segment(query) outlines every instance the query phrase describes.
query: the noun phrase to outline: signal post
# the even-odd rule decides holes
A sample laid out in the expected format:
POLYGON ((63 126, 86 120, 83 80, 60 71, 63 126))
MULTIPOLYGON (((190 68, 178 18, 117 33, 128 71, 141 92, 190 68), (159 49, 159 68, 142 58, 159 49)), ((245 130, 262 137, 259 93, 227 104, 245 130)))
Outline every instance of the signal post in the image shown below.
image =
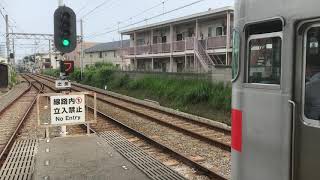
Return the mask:
MULTIPOLYGON (((60 66, 60 79, 56 80, 55 87, 59 90, 61 95, 56 95, 53 97, 50 96, 50 100, 55 97, 60 97, 58 96, 65 97, 72 96, 71 91, 71 83, 68 79, 68 75, 74 71, 74 61, 64 61, 63 56, 65 53, 69 53, 75 50, 77 46, 77 36, 76 19, 76 15, 74 11, 70 8, 64 5, 62 0, 58 0, 59 6, 54 13, 54 43, 55 47, 61 54, 62 59, 58 59, 60 66)), ((66 122, 62 121, 63 122, 59 124, 61 128, 61 133, 60 131, 61 136, 67 136, 66 127, 66 122)), ((50 104, 51 110, 51 117, 53 117, 54 113, 50 104)), ((84 117, 81 117, 82 121, 77 123, 84 123, 84 117)), ((54 124, 54 119, 51 119, 51 124, 54 124)), ((83 94, 83 98, 85 97, 85 93, 79 93, 83 94)), ((89 122, 87 125, 89 126, 89 122)), ((85 110, 85 108, 82 109, 85 110)), ((84 98, 83 101, 84 103, 84 98)))

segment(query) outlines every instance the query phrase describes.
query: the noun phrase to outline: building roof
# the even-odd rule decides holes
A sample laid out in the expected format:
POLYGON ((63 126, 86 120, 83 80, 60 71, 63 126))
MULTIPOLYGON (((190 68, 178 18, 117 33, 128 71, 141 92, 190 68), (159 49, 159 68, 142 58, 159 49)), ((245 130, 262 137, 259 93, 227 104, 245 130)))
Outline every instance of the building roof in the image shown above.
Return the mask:
MULTIPOLYGON (((120 48, 121 48, 121 41, 113 41, 115 42, 101 43, 96 45, 90 48, 84 50, 85 53, 100 52, 111 51, 116 50, 120 48)), ((129 47, 130 45, 130 40, 123 40, 123 47, 129 47)))
POLYGON ((204 18, 209 16, 218 15, 219 15, 228 11, 234 12, 234 8, 230 6, 225 6, 227 7, 224 7, 216 9, 210 9, 207 11, 190 15, 177 18, 164 21, 147 25, 133 28, 121 31, 119 32, 122 34, 127 34, 131 33, 135 31, 138 31, 150 28, 155 28, 160 27, 167 26, 171 24, 177 24, 181 22, 181 23, 192 20, 204 18))

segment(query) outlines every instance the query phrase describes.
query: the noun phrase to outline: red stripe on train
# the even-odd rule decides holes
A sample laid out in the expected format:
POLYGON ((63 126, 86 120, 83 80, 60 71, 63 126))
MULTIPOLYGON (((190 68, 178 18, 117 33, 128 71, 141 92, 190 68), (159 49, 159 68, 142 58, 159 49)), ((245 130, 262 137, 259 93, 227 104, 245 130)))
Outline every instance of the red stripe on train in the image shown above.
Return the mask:
POLYGON ((232 112, 232 133, 231 131, 232 137, 232 141, 231 145, 233 149, 239 152, 243 151, 242 150, 242 112, 239 110, 233 109, 232 112))

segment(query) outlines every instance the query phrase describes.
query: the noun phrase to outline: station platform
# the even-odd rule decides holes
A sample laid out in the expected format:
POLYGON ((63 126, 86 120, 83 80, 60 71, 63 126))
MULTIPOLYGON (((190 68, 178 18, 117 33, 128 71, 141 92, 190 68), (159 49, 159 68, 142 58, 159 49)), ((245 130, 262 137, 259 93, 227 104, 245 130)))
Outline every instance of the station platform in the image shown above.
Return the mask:
POLYGON ((0 180, 9 179, 44 180, 122 180, 137 180, 160 179, 185 179, 182 176, 152 157, 117 133, 110 131, 95 135, 83 136, 61 137, 48 140, 22 140, 15 143, 6 161, 0 171, 0 180))

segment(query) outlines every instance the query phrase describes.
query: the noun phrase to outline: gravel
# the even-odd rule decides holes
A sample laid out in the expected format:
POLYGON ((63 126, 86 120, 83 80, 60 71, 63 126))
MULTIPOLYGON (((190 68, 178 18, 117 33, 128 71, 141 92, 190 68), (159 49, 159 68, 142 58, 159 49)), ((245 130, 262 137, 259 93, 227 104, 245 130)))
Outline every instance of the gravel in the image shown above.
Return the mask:
POLYGON ((1 96, 0 97, 0 112, 9 104, 18 97, 26 90, 27 90, 28 86, 28 83, 24 82, 22 82, 22 83, 15 86, 10 91, 6 93, 1 96))

